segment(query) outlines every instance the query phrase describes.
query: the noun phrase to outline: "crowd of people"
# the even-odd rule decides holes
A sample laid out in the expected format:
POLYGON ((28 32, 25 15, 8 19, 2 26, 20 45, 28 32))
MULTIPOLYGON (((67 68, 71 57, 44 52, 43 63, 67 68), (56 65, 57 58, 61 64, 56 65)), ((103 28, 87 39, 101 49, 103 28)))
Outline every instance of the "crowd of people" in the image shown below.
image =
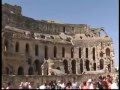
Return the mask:
MULTIPOLYGON (((84 82, 79 83, 74 79, 72 82, 70 81, 65 82, 64 80, 59 81, 53 80, 55 81, 47 81, 45 82, 41 85, 37 84, 39 85, 36 85, 36 87, 33 87, 33 84, 27 81, 25 82, 21 82, 19 86, 17 87, 20 89, 119 89, 119 79, 117 78, 113 78, 112 76, 108 75, 106 76, 99 76, 99 78, 97 79, 89 79, 86 81, 82 81, 84 82)), ((3 89, 14 89, 11 83, 8 83, 8 85, 6 88, 4 87, 1 88, 3 89)))

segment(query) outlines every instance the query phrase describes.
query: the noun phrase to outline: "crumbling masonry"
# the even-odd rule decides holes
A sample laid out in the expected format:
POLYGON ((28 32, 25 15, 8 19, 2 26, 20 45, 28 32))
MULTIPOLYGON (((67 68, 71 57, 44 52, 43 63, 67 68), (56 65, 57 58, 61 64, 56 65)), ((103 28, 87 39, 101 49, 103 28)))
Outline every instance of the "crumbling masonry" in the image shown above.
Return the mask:
POLYGON ((90 71, 88 72, 97 71, 101 71, 110 72, 114 71, 114 50, 112 44, 112 40, 107 34, 104 30, 103 28, 92 28, 85 24, 67 24, 55 22, 56 21, 35 20, 31 18, 23 16, 20 11, 22 11, 20 6, 13 6, 8 4, 4 4, 3 6, 2 4, 2 74, 27 75, 42 75, 73 74, 82 74, 83 72, 90 71))

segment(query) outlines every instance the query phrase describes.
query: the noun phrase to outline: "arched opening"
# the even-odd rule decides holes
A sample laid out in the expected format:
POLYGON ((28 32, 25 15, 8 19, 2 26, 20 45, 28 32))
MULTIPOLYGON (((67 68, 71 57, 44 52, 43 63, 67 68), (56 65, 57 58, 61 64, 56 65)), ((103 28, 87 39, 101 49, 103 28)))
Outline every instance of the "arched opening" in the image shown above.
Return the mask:
POLYGON ((38 56, 39 52, 39 50, 38 45, 35 45, 35 56, 38 56))
POLYGON ((33 75, 34 73, 33 67, 29 67, 28 71, 28 75, 33 75))
POLYGON ((86 58, 88 58, 88 48, 86 48, 86 58))
POLYGON ((62 57, 65 57, 65 49, 66 48, 62 47, 62 57))
POLYGON ((15 51, 18 52, 19 52, 19 44, 20 43, 16 42, 15 51))
POLYGON ((23 67, 19 67, 18 70, 18 75, 24 75, 24 72, 23 67))
POLYGON ((80 72, 82 75, 83 69, 83 60, 81 58, 80 63, 80 72))
POLYGON ((25 50, 28 55, 29 53, 29 44, 27 42, 26 47, 26 49, 25 50))
POLYGON ((95 48, 93 48, 93 60, 95 60, 95 48))
POLYGON ((65 34, 65 27, 63 27, 63 31, 65 34))
POLYGON ((9 68, 7 66, 5 69, 5 72, 8 76, 9 74, 9 68))
POLYGON ((5 47, 4 45, 4 51, 8 51, 8 41, 6 39, 4 43, 5 47))
POLYGON ((69 61, 65 60, 63 62, 65 73, 69 74, 68 66, 68 62, 69 61))
POLYGON ((102 59, 100 59, 100 70, 104 68, 104 60, 102 59))
POLYGON ((74 56, 74 48, 72 46, 71 51, 71 58, 75 57, 74 56))
POLYGON ((35 73, 36 71, 38 75, 42 75, 42 70, 41 66, 42 64, 38 61, 40 60, 36 60, 34 61, 35 67, 35 73))
POLYGON ((48 48, 49 47, 45 46, 45 59, 48 59, 48 48))
POLYGON ((56 57, 57 51, 57 47, 55 45, 54 47, 54 57, 56 57))
POLYGON ((81 48, 79 48, 79 58, 81 58, 81 48))
POLYGON ((111 72, 111 64, 108 64, 108 71, 111 72))
POLYGON ((108 47, 106 50, 106 56, 110 56, 110 49, 108 47))
POLYGON ((73 59, 71 63, 72 67, 72 73, 75 74, 76 74, 76 61, 74 60, 73 59))
POLYGON ((93 68, 95 72, 96 70, 96 63, 93 63, 93 68))
POLYGON ((85 65, 86 63, 86 70, 89 71, 90 70, 89 65, 90 62, 88 61, 90 60, 86 60, 85 65))

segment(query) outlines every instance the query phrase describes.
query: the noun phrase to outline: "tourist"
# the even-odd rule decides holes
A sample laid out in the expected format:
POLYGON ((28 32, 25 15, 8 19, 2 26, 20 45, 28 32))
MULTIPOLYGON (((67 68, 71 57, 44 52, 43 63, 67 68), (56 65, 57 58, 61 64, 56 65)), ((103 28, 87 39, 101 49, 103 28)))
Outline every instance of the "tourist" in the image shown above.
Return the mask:
POLYGON ((88 79, 87 84, 88 89, 95 89, 93 87, 92 80, 93 79, 88 79))
POLYGON ((112 85, 111 84, 111 89, 118 89, 117 81, 114 79, 112 85))
POLYGON ((88 82, 84 81, 80 88, 81 89, 88 89, 87 83, 88 82))
POLYGON ((72 83, 72 89, 78 89, 78 84, 75 80, 75 78, 72 83))
POLYGON ((71 82, 69 80, 68 83, 66 85, 65 89, 73 89, 72 86, 71 82))

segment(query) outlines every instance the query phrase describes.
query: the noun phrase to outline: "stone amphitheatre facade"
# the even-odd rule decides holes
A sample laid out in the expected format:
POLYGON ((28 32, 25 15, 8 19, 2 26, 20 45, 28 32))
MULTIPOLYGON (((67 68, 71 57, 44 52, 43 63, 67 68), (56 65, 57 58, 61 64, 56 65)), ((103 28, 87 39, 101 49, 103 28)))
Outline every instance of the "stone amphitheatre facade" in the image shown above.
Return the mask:
POLYGON ((69 24, 59 23, 54 21, 36 20, 33 19, 22 15, 20 6, 14 6, 7 4, 3 4, 2 7, 2 74, 5 75, 44 75, 71 74, 69 75, 74 74, 78 75, 83 73, 87 71, 90 72, 98 71, 111 72, 114 70, 114 52, 112 39, 109 37, 103 28, 92 28, 85 24, 69 24))

